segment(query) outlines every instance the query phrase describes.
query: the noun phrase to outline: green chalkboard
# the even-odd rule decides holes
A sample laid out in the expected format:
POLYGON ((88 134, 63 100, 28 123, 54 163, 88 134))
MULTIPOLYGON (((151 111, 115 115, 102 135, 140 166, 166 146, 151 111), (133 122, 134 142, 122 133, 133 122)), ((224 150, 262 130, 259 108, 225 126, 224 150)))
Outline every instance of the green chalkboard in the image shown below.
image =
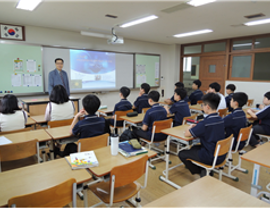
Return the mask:
POLYGON ((135 88, 140 87, 141 84, 146 82, 147 83, 152 87, 159 87, 160 83, 160 55, 137 54, 136 54, 135 57, 135 88))
POLYGON ((42 50, 41 46, 27 45, 20 44, 14 43, 0 43, 0 74, 1 72, 0 81, 0 96, 7 93, 22 94, 43 93, 44 92, 43 83, 42 54, 42 50))

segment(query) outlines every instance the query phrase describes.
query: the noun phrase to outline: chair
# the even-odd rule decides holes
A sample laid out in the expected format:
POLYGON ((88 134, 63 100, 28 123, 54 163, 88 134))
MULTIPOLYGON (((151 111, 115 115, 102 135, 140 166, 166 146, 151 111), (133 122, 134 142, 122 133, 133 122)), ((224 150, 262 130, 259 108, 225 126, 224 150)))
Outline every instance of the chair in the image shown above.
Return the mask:
POLYGON ((190 101, 187 102, 189 106, 191 105, 190 101))
POLYGON ((248 105, 249 107, 253 105, 254 101, 254 99, 249 99, 247 103, 247 107, 248 105))
POLYGON ((219 109, 218 112, 219 116, 223 118, 226 116, 227 116, 227 112, 228 108, 224 108, 226 109, 219 109))
POLYGON ((144 189, 147 185, 148 171, 148 156, 144 154, 141 158, 131 162, 124 165, 118 166, 113 168, 110 173, 110 182, 102 182, 89 186, 90 190, 103 202, 101 202, 93 206, 94 207, 104 203, 107 206, 111 206, 115 203, 125 201, 131 198, 136 195, 135 203, 133 200, 129 200, 130 202, 138 207, 140 206, 140 188, 144 189), (140 178, 145 173, 144 183, 143 187, 135 181, 140 178))
POLYGON ((202 100, 198 100, 197 103, 198 104, 202 104, 204 102, 202 100))
POLYGON ((229 153, 230 148, 232 147, 233 141, 233 135, 231 135, 231 136, 223 140, 221 140, 217 142, 214 154, 214 159, 212 165, 208 165, 191 159, 186 159, 192 162, 194 164, 206 169, 207 173, 206 175, 209 176, 210 171, 214 169, 215 168, 219 168, 219 180, 222 180, 222 167, 225 165, 226 161, 226 157, 225 160, 223 162, 217 165, 216 164, 217 158, 220 156, 222 156, 229 153))
MULTIPOLYGON (((38 156, 39 154, 39 149, 38 140, 36 139, 28 141, 25 142, 15 143, 14 143, 2 145, 0 147, 0 173, 1 171, 1 162, 12 161, 27 158, 36 155, 38 156)), ((38 163, 40 163, 39 158, 38 159, 38 163)))
POLYGON ((49 121, 48 124, 48 128, 51 128, 63 126, 71 125, 71 124, 73 120, 73 118, 71 119, 60 120, 54 121, 49 121))
POLYGON ((268 141, 269 143, 270 139, 270 135, 260 134, 255 134, 261 137, 262 138, 266 138, 268 141))
MULTIPOLYGON (((161 150, 157 148, 152 146, 152 145, 155 141, 154 142, 154 137, 156 133, 161 133, 161 130, 169 128, 171 128, 173 124, 173 120, 171 118, 169 119, 158 121, 156 121, 153 123, 152 132, 151 140, 146 139, 142 138, 139 139, 149 144, 148 145, 149 149, 156 150, 160 152, 166 152, 165 148, 164 146, 164 151, 161 150)), ((161 159, 165 160, 165 156, 162 156, 158 155, 158 157, 150 160, 149 166, 153 169, 155 169, 155 166, 154 166, 150 163, 156 160, 161 159)), ((165 140, 159 141, 157 143, 163 142, 165 141, 166 143, 167 138, 163 139, 165 140)))
POLYGON ((146 108, 142 108, 142 113, 147 113, 145 112, 151 108, 152 107, 148 107, 146 108))
POLYGON ((27 127, 27 128, 20 129, 11 131, 6 131, 0 132, 0 135, 3 135, 15 133, 29 131, 33 129, 31 127, 27 127))
POLYGON ((28 194, 16 196, 9 199, 8 202, 8 206, 11 207, 43 207, 63 207, 71 202, 73 203, 72 207, 76 207, 76 180, 73 178, 71 178, 62 183, 52 187, 36 192, 28 194))
POLYGON ((228 165, 228 173, 224 173, 223 171, 223 175, 233 179, 234 181, 238 181, 239 180, 238 177, 233 176, 232 177, 231 172, 235 170, 239 170, 247 174, 248 170, 241 168, 241 156, 246 152, 242 150, 240 152, 239 150, 239 146, 241 142, 246 141, 245 146, 245 147, 249 145, 249 141, 252 133, 252 124, 251 126, 244 128, 241 129, 238 136, 236 146, 234 150, 231 149, 229 152, 227 161, 226 165, 228 165), (238 159, 238 163, 236 166, 232 165, 233 160, 232 158, 232 154, 239 152, 238 159))
POLYGON ((121 122, 123 122, 123 119, 121 119, 122 116, 126 116, 127 113, 133 112, 132 108, 131 110, 123 111, 115 111, 114 116, 114 125, 109 125, 114 128, 113 129, 114 133, 116 131, 114 130, 120 128, 120 129, 124 127, 122 126, 116 126, 116 123, 120 121, 121 122))
MULTIPOLYGON (((171 141, 171 143, 176 144, 176 152, 172 151, 169 152, 173 154, 175 155, 178 155, 179 151, 184 150, 182 149, 187 149, 189 146, 189 142, 179 139, 173 139, 173 141, 171 141), (181 144, 187 145, 186 146, 180 149, 181 144)), ((183 118, 182 125, 188 124, 187 123, 187 119, 190 119, 195 120, 197 118, 198 114, 194 114, 194 115, 186 117, 183 118)))

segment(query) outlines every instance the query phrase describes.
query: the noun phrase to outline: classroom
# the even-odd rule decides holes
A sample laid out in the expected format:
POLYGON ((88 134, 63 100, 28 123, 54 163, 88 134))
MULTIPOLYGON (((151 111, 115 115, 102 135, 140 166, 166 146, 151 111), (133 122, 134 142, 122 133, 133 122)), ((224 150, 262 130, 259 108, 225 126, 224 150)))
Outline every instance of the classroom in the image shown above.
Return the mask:
MULTIPOLYGON (((0 97, 1 101, 0 114, 0 206, 7 207, 15 200, 17 207, 97 207, 102 200, 100 207, 143 207, 147 208, 186 207, 226 207, 270 207, 269 155, 268 150, 270 138, 270 91, 269 87, 270 43, 270 2, 265 0, 231 1, 213 0, 135 1, 130 0, 116 1, 97 1, 37 0, 33 10, 16 8, 22 0, 0 1, 0 97), (226 158, 219 167, 207 169, 196 165, 191 156, 185 157, 192 148, 205 147, 204 138, 218 138, 220 127, 212 128, 211 132, 207 134, 208 125, 199 130, 210 116, 216 114, 225 125, 243 116, 246 133, 239 137, 240 126, 233 141, 226 128, 220 140, 226 138, 226 158), (71 170, 72 153, 83 153, 93 149, 99 166, 75 170, 71 170), (112 155, 114 141, 119 142, 122 138, 130 141, 129 146, 142 147, 145 154, 132 157, 124 156, 117 142, 117 155, 112 155), (9 107, 4 104, 6 94, 16 96, 18 102, 15 107, 23 108, 23 115, 15 114, 7 121, 9 107), (30 147, 30 139, 36 153, 23 159, 16 149, 4 149, 15 144, 30 147), (110 189, 112 183, 118 186, 130 183, 129 191, 114 190, 115 202, 110 203, 112 191, 106 196, 101 191, 110 189), (161 128, 158 133, 162 139, 151 142, 153 117, 161 128), (189 97, 194 92, 196 84, 202 95, 194 104, 189 97), (58 203, 54 198, 58 189, 68 198, 58 203), (39 191, 44 199, 40 204, 37 198, 32 204, 22 201, 30 201, 39 191), (97 118, 96 125, 84 130, 84 123, 97 118), (130 22, 149 17, 148 21, 126 27, 130 22), (10 126, 18 127, 21 122, 27 128, 5 129, 10 126), (61 108, 57 101, 60 97, 67 105, 61 108), (139 108, 138 104, 143 99, 149 105, 139 108), (188 114, 176 121, 186 107, 188 114), (16 157, 5 158, 16 151, 16 157), (84 150, 94 141, 99 143, 84 150), (233 117, 235 110, 239 110, 239 116, 233 117), (136 188, 140 188, 139 193, 130 192, 136 188), (236 145, 239 138, 247 139, 236 145), (226 107, 220 108, 223 98, 226 107), (60 95, 58 91, 64 91, 66 96, 60 95), (79 139, 92 139, 88 143, 79 139), (217 94, 222 99, 215 102, 217 94), (199 172, 193 172, 195 164, 199 172), (117 181, 117 175, 121 177, 122 182, 117 181), (143 172, 139 175, 138 164, 143 172), (150 139, 145 140, 146 131, 150 139), (222 108, 227 112, 221 115, 222 108), (203 137, 198 134, 207 133, 203 137)), ((216 143, 211 148, 215 152, 216 143)))

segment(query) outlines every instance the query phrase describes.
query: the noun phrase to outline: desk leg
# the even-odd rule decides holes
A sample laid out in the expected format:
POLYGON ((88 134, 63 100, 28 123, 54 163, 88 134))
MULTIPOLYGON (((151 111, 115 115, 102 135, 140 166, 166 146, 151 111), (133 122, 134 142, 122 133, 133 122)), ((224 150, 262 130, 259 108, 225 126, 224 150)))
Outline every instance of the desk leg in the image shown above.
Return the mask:
POLYGON ((50 156, 51 160, 54 160, 54 153, 53 150, 54 152, 54 147, 53 146, 54 142, 52 139, 50 142, 50 156))
POLYGON ((126 128, 126 121, 124 119, 123 126, 123 130, 124 132, 126 130, 125 126, 126 128))
POLYGON ((87 184, 83 184, 83 189, 84 203, 84 207, 88 207, 88 200, 87 193, 88 185, 87 184))
POLYGON ((261 187, 260 185, 259 187, 258 183, 260 170, 260 165, 256 164, 254 164, 253 173, 252 179, 251 188, 250 194, 255 197, 257 197, 257 190, 262 188, 261 187))
POLYGON ((170 185, 176 188, 176 189, 180 189, 181 187, 173 182, 169 180, 169 158, 170 148, 170 144, 171 136, 168 136, 167 139, 166 154, 166 163, 165 178, 164 176, 160 176, 159 178, 160 180, 165 182, 170 185))

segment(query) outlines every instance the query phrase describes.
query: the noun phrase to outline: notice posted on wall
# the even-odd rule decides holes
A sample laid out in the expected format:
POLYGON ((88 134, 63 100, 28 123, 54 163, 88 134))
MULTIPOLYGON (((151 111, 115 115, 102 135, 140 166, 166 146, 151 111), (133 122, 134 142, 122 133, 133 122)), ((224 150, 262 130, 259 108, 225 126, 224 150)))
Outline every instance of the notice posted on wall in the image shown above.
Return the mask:
POLYGON ((11 83, 13 87, 16 87, 21 86, 21 74, 12 74, 11 77, 11 83))
POLYGON ((18 58, 19 59, 14 59, 13 62, 14 71, 23 71, 23 60, 22 60, 18 58))
POLYGON ((32 59, 28 59, 26 60, 27 72, 36 72, 36 61, 32 59))
POLYGON ((23 77, 23 86, 28 87, 38 86, 42 86, 42 79, 41 75, 28 74, 24 74, 22 75, 23 77))

